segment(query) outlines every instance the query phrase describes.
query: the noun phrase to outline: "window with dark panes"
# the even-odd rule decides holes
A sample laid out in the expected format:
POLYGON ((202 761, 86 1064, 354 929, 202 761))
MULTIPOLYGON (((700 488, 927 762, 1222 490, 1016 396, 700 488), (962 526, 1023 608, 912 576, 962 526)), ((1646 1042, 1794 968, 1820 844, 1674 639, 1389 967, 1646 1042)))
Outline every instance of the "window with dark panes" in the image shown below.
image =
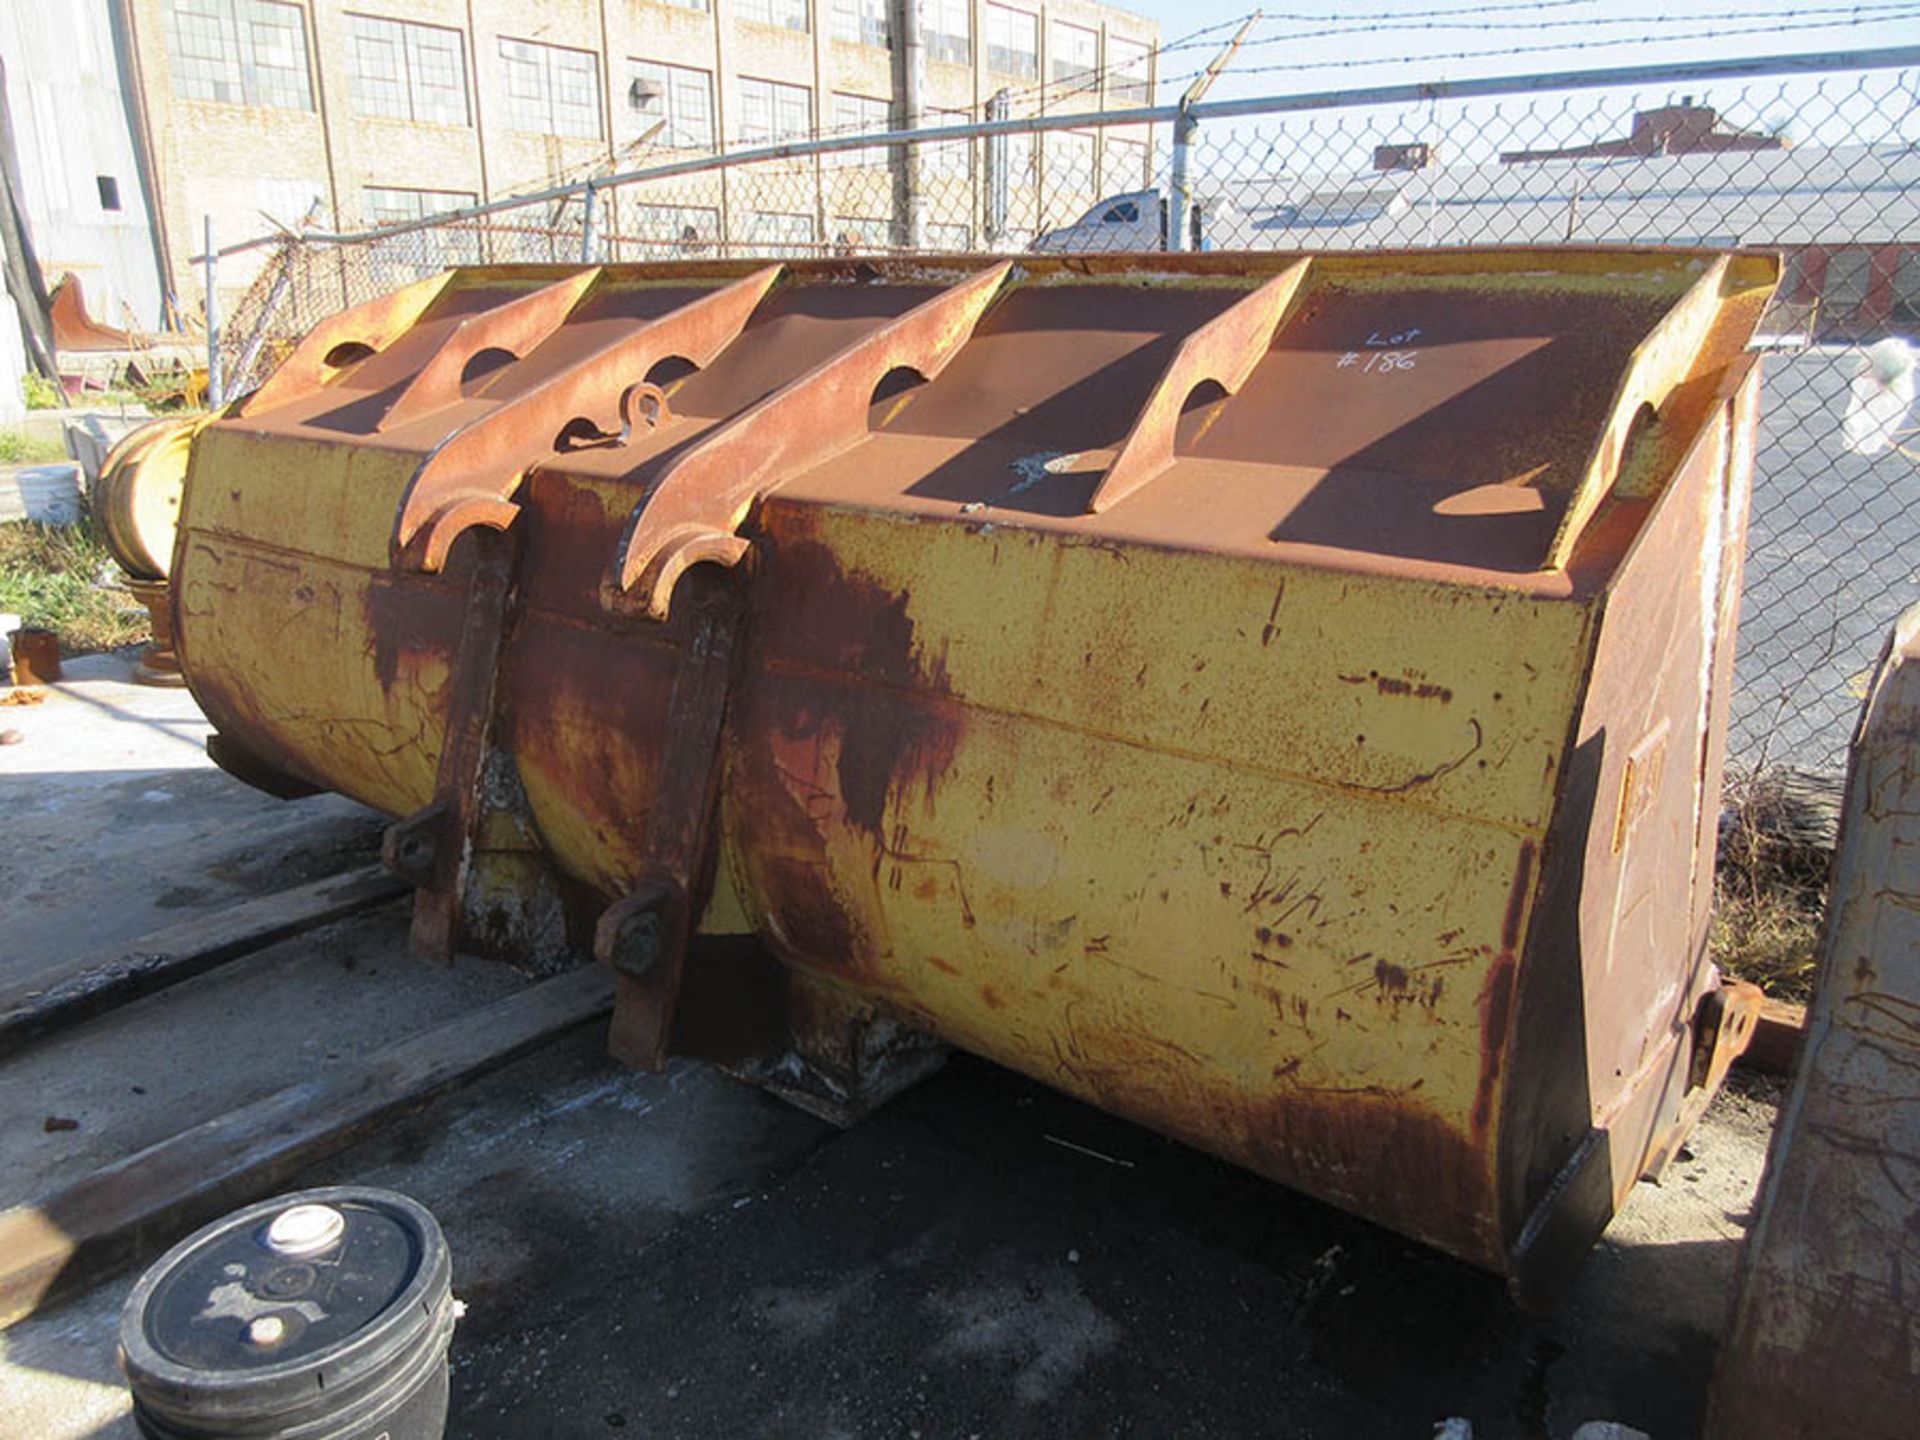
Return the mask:
POLYGON ((1894 274, 1893 291, 1892 318, 1907 320, 1920 320, 1920 250, 1910 247, 1903 250, 1894 274))
POLYGON ((1149 47, 1142 43, 1109 35, 1107 53, 1109 67, 1108 92, 1111 98, 1122 103, 1147 104, 1151 99, 1149 47))
POLYGON ((1021 79, 1035 79, 1038 75, 1038 16, 994 3, 984 6, 984 24, 988 68, 995 73, 1021 79))
POLYGON ((1078 88, 1093 88, 1098 63, 1099 35, 1091 29, 1055 20, 1050 29, 1050 80, 1078 88))
POLYGON ((738 83, 741 110, 738 137, 743 143, 764 144, 809 136, 812 128, 811 95, 807 87, 742 76, 738 83))
POLYGON ((664 122, 656 139, 659 144, 672 148, 708 150, 714 146, 714 133, 711 73, 701 69, 641 60, 629 60, 627 103, 635 122, 634 133, 643 133, 656 122, 664 122))
POLYGON ((498 42, 505 73, 510 128, 521 133, 554 135, 572 138, 599 139, 601 131, 597 57, 591 52, 505 38, 498 42))
POLYGON ((169 0, 166 18, 175 92, 183 98, 299 110, 313 109, 304 13, 300 6, 276 0, 169 0))
POLYGON ((363 117, 400 119, 423 123, 466 125, 469 121, 463 38, 459 30, 352 13, 348 19, 350 47, 349 83, 355 113, 363 117))
POLYGON ((923 41, 927 58, 957 65, 971 64, 971 0, 921 0, 921 23, 923 41))
POLYGON ((804 32, 809 30, 807 0, 736 0, 733 12, 735 17, 764 25, 804 32))
POLYGON ((1865 301, 1870 281, 1873 253, 1860 247, 1837 250, 1829 257, 1821 295, 1824 310, 1831 315, 1850 313, 1858 309, 1865 301))
POLYGON ((889 7, 886 0, 834 0, 832 11, 832 35, 836 40, 878 48, 888 48, 890 43, 889 7))

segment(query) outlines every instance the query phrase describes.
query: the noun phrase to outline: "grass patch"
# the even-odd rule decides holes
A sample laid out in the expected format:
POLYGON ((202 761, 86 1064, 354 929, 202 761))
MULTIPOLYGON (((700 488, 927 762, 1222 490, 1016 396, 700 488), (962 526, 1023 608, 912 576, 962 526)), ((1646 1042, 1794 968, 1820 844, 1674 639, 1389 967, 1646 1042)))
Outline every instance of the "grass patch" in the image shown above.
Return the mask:
POLYGON ((116 648, 150 638, 147 614, 120 585, 119 570, 88 520, 72 526, 51 526, 25 521, 0 524, 0 611, 19 614, 24 624, 52 629, 58 634, 63 654, 74 655, 116 648))
POLYGON ((1716 888, 1716 913, 1709 943, 1713 959, 1728 975, 1757 984, 1770 996, 1802 1002, 1810 998, 1828 894, 1828 874, 1839 808, 1839 788, 1787 770, 1750 778, 1730 788, 1720 836, 1716 888))
POLYGON ((27 410, 76 409, 104 411, 142 406, 155 410, 203 409, 205 382, 205 371, 190 366, 156 372, 145 384, 117 386, 104 389, 84 389, 78 396, 69 396, 62 386, 30 372, 22 377, 22 394, 27 410))
POLYGON ((66 402, 59 385, 33 371, 28 371, 22 375, 21 385, 24 402, 28 409, 47 409, 58 408, 66 402))
POLYGON ((18 429, 0 430, 0 464, 40 464, 69 459, 63 440, 53 437, 34 437, 18 429))

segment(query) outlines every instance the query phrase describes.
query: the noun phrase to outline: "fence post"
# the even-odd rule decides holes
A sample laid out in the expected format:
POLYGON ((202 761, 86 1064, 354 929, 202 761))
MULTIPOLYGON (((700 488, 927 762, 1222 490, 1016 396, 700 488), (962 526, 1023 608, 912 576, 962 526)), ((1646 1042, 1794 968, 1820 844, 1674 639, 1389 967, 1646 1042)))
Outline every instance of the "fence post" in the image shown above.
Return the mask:
POLYGON ((580 261, 584 265, 593 263, 596 235, 596 220, 597 188, 590 179, 586 184, 584 194, 580 261))
POLYGON ((1170 180, 1171 200, 1166 248, 1172 251, 1187 251, 1190 247, 1189 235, 1191 208, 1191 149, 1198 122, 1191 112, 1190 103, 1183 97, 1179 114, 1175 121, 1170 180))
MULTIPOLYGON (((919 0, 892 0, 890 19, 898 25, 902 104, 901 129, 916 130, 922 125, 925 82, 924 49, 919 0)), ((907 143, 893 146, 896 241, 916 254, 924 249, 924 211, 921 170, 924 159, 919 143, 907 143)))
POLYGON ((213 218, 209 212, 204 220, 204 272, 205 296, 204 303, 207 337, 207 400, 210 409, 216 409, 224 403, 224 387, 221 370, 220 336, 217 295, 217 271, 218 259, 215 249, 215 231, 213 218))
MULTIPOLYGON (((1006 234, 1009 199, 1008 155, 1009 138, 1005 133, 987 136, 985 151, 985 175, 986 209, 984 224, 989 248, 1000 248, 1006 234)), ((1010 118, 1010 91, 1004 86, 988 100, 984 111, 989 122, 1010 118)))
POLYGON ((288 289, 297 255, 298 240, 290 236, 283 244, 272 263, 278 267, 274 280, 254 322, 252 332, 247 338, 237 359, 235 375, 238 385, 247 386, 258 360, 259 353, 267 337, 268 325, 280 301, 288 289))

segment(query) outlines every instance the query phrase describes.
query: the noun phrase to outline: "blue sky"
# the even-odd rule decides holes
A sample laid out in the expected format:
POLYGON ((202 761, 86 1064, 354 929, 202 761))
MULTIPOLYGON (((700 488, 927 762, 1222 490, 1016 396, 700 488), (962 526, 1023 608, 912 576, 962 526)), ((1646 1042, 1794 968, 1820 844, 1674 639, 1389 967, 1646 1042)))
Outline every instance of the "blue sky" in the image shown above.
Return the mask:
MULTIPOLYGON (((1920 1, 1864 0, 1859 6, 1821 0, 1795 5, 1773 0, 1689 0, 1683 4, 1622 0, 1545 0, 1500 4, 1485 0, 1377 0, 1315 12, 1298 0, 1279 0, 1253 32, 1252 41, 1209 98, 1292 93, 1414 81, 1679 62, 1697 59, 1920 44, 1920 1), (1520 53, 1460 55, 1503 50, 1520 53)), ((1159 100, 1170 104, 1186 83, 1176 77, 1202 67, 1236 20, 1255 8, 1246 0, 1120 0, 1126 7, 1158 20, 1168 45, 1207 25, 1226 27, 1187 47, 1161 55, 1159 100)))

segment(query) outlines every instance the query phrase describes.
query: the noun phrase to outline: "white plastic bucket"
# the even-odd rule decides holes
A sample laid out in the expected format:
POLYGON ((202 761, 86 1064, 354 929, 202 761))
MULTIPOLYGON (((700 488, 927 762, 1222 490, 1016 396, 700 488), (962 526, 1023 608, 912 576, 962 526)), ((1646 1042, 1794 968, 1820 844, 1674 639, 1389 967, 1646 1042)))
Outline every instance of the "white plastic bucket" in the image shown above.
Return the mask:
POLYGON ((80 470, 78 465, 70 461, 23 468, 15 472, 12 479, 18 491, 22 518, 40 523, 54 525, 73 525, 81 519, 84 504, 79 484, 80 470))

